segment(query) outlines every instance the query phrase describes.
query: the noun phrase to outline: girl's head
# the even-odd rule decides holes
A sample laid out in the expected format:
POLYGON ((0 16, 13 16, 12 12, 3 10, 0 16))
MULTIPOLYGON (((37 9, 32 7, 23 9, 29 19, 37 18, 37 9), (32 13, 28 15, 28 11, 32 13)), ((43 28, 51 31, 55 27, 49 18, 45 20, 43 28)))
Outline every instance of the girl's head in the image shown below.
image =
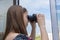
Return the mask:
POLYGON ((26 27, 28 23, 27 14, 27 12, 24 12, 23 8, 21 6, 13 5, 15 6, 11 6, 8 10, 7 15, 6 28, 6 29, 5 33, 4 38, 9 34, 7 33, 14 31, 16 33, 20 33, 28 35, 27 34, 26 27))

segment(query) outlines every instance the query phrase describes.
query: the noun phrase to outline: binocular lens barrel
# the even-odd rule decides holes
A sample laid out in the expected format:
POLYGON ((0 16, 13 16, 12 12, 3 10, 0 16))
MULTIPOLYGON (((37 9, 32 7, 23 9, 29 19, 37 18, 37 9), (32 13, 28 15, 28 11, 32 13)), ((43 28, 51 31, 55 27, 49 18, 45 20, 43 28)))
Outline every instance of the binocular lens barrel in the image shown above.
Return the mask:
POLYGON ((33 22, 33 21, 37 22, 36 14, 31 15, 33 16, 28 15, 28 17, 27 17, 29 21, 33 22))

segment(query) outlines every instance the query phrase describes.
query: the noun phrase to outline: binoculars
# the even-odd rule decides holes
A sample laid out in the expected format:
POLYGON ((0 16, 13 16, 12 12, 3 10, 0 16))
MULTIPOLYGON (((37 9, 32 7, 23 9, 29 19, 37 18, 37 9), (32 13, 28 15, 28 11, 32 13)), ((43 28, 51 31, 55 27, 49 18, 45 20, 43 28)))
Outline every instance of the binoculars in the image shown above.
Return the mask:
POLYGON ((34 21, 37 22, 37 19, 36 14, 31 15, 33 16, 29 15, 27 16, 28 20, 32 22, 34 21))

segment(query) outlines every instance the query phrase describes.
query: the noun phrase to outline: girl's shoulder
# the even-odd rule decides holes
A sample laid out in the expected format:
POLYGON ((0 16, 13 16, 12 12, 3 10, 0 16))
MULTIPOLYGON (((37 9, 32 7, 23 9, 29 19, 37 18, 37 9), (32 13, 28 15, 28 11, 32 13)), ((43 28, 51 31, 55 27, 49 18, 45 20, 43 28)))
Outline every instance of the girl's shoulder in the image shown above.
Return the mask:
POLYGON ((17 33, 11 33, 10 35, 9 33, 5 39, 6 40, 12 40, 18 35, 20 34, 17 33))
POLYGON ((32 38, 27 36, 28 35, 20 34, 16 36, 13 40, 32 40, 32 38))

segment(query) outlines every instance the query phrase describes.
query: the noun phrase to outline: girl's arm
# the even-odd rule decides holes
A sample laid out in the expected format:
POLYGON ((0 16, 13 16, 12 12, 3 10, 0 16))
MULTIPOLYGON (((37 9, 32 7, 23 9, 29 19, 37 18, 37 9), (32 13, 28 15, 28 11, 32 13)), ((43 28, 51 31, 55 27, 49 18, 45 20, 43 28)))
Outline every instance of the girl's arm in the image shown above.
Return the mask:
POLYGON ((33 39, 31 40, 35 40, 35 35, 36 23, 34 22, 30 22, 32 27, 31 35, 29 36, 33 39))
POLYGON ((41 39, 44 40, 49 40, 48 37, 48 35, 46 31, 45 25, 41 25, 40 27, 41 35, 41 39))
POLYGON ((48 37, 48 35, 46 31, 45 24, 45 18, 43 14, 39 14, 38 16, 37 14, 37 19, 40 30, 41 34, 41 40, 49 40, 48 37))

